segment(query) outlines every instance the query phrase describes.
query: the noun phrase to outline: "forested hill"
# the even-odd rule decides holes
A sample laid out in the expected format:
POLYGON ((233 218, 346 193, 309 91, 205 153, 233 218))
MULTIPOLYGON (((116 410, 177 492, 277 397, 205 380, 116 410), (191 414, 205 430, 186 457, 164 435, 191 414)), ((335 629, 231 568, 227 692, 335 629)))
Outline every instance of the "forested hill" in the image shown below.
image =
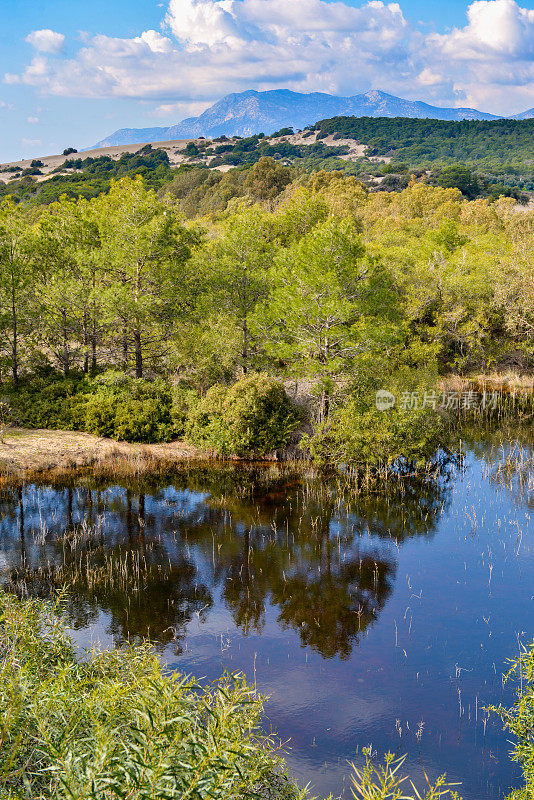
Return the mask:
MULTIPOLYGON (((103 151, 34 160, 26 169, 19 163, 0 166, 0 197, 9 195, 17 201, 47 204, 63 196, 92 198, 108 191, 113 179, 142 175, 146 186, 165 193, 169 190, 187 204, 193 217, 203 207, 204 195, 217 195, 216 207, 221 210, 232 197, 243 195, 247 182, 247 174, 260 159, 267 157, 288 171, 288 181, 321 170, 342 172, 356 177, 371 191, 400 191, 408 186, 412 175, 430 184, 459 189, 469 199, 510 195, 525 203, 534 189, 534 120, 463 121, 459 122, 398 118, 361 118, 344 116, 323 120, 298 132, 286 127, 267 137, 261 133, 247 138, 222 136, 217 139, 178 140, 140 146, 137 152, 103 151)), ((213 211, 211 198, 206 207, 213 211)))
POLYGON ((403 161, 412 164, 459 163, 501 166, 511 163, 534 167, 534 119, 519 120, 503 119, 491 121, 475 120, 465 120, 458 122, 427 119, 387 118, 370 119, 344 116, 321 120, 314 126, 320 138, 333 134, 355 139, 366 145, 370 155, 387 155, 398 161, 403 161))

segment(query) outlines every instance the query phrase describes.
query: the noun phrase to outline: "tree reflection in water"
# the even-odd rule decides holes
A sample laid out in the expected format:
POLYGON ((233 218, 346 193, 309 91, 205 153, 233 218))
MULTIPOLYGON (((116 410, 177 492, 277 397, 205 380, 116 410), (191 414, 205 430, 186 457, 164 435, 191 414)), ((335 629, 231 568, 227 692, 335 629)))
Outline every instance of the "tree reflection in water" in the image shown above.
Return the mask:
POLYGON ((279 625, 296 630, 303 646, 311 647, 327 658, 348 658, 366 629, 376 621, 392 590, 396 571, 397 549, 408 536, 433 536, 438 518, 450 497, 451 475, 438 480, 393 482, 383 490, 356 495, 337 479, 322 477, 312 472, 297 472, 285 467, 213 466, 182 471, 159 484, 144 480, 126 486, 98 484, 86 478, 67 485, 5 488, 1 496, 0 539, 4 586, 21 594, 48 596, 67 585, 66 613, 73 628, 84 628, 103 611, 110 615, 110 632, 118 644, 133 637, 148 638, 161 648, 174 641, 177 653, 181 651, 190 621, 196 613, 203 622, 214 606, 222 603, 230 610, 237 627, 245 634, 262 631, 268 603, 277 609, 279 625))

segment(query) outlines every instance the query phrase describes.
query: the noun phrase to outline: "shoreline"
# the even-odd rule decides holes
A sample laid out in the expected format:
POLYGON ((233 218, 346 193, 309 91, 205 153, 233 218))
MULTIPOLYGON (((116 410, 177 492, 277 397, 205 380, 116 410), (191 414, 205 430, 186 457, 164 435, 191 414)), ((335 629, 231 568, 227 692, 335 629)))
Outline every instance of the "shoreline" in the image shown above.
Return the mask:
POLYGON ((120 472, 124 474, 136 474, 165 469, 195 461, 206 462, 213 460, 209 455, 182 441, 159 444, 144 444, 121 442, 84 432, 40 429, 7 428, 0 440, 0 475, 7 477, 29 477, 33 475, 57 475, 90 467, 98 472, 120 472))

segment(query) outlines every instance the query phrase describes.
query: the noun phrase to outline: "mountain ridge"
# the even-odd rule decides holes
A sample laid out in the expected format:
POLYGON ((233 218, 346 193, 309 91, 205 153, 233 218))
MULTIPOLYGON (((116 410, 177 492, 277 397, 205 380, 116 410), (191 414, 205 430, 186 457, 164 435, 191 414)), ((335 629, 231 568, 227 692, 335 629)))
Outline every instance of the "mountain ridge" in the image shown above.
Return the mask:
MULTIPOLYGON (((336 116, 425 118, 456 121, 467 119, 480 120, 494 120, 502 118, 470 108, 441 108, 419 101, 410 101, 376 90, 348 97, 343 97, 317 92, 306 94, 283 89, 260 92, 253 90, 226 95, 197 117, 190 117, 177 124, 166 127, 134 128, 119 129, 92 147, 101 147, 187 138, 230 136, 234 135, 247 136, 262 132, 269 134, 282 127, 303 128, 320 120, 336 116)), ((517 115, 511 119, 526 119, 534 116, 534 109, 517 115)))

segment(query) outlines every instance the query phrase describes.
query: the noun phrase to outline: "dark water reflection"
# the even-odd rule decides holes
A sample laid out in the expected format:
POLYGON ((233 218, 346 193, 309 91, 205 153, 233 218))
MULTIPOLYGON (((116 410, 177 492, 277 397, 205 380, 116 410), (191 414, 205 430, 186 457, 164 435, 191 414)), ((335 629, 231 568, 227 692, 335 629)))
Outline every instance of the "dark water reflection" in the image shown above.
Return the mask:
POLYGON ((86 476, 62 486, 34 485, 5 489, 1 495, 0 558, 4 586, 21 593, 45 597, 69 585, 64 611, 79 643, 120 643, 131 637, 150 638, 171 666, 212 679, 224 669, 245 671, 271 699, 267 707, 269 720, 284 738, 291 737, 290 765, 319 792, 341 792, 347 759, 357 760, 362 746, 409 752, 409 767, 416 780, 424 767, 432 776, 447 770, 452 779, 464 781, 463 798, 499 798, 517 779, 517 770, 507 759, 508 744, 497 723, 487 722, 481 706, 501 699, 503 661, 517 651, 517 635, 532 634, 534 567, 529 510, 531 473, 528 453, 499 471, 506 459, 489 445, 473 441, 465 472, 449 471, 437 481, 410 483, 354 498, 335 481, 278 467, 248 468, 225 466, 184 470, 158 482, 100 483, 86 476))

